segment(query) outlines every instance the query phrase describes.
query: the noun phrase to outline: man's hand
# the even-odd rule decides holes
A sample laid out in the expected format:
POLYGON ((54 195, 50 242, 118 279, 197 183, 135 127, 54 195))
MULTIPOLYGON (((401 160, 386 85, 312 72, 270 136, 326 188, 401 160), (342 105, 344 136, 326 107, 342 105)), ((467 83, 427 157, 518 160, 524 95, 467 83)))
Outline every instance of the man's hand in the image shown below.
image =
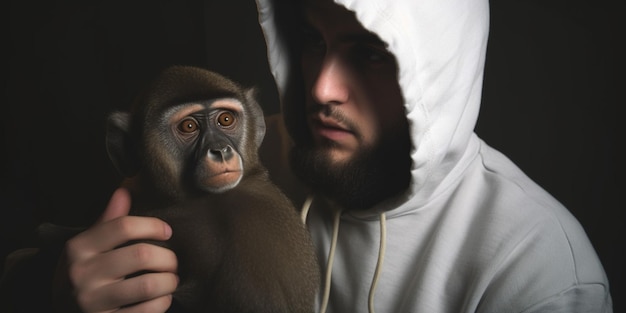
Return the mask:
POLYGON ((65 254, 66 275, 73 292, 77 306, 84 312, 166 312, 172 301, 172 294, 178 284, 176 256, 171 250, 151 244, 141 243, 120 247, 119 246, 132 240, 166 240, 171 237, 172 231, 169 225, 160 219, 148 217, 128 216, 131 201, 129 192, 124 189, 119 189, 114 192, 105 211, 97 223, 90 228, 69 240, 66 245, 65 254), (147 273, 129 278, 127 276, 141 271, 147 271, 147 273))

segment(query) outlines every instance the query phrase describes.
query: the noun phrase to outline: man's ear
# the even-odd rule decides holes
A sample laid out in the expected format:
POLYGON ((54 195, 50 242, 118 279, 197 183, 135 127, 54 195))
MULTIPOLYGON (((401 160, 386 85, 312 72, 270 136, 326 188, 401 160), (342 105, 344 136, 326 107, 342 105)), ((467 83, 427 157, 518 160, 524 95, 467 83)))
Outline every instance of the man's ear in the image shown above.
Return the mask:
POLYGON ((109 157, 116 169, 125 177, 131 177, 138 173, 139 167, 139 161, 137 149, 138 148, 131 133, 131 115, 127 112, 121 112, 117 111, 110 114, 107 119, 106 128, 106 149, 109 157))

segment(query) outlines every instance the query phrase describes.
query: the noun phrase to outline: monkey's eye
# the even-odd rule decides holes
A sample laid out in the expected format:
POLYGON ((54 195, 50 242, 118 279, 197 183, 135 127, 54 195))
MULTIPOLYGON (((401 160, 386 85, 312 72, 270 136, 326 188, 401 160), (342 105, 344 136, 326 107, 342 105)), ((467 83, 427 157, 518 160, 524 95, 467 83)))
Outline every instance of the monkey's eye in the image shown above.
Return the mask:
POLYGON ((187 118, 185 119, 179 123, 178 128, 181 132, 186 133, 192 133, 198 130, 199 128, 198 122, 195 119, 191 118, 187 118))
POLYGON ((230 112, 223 112, 219 114, 217 118, 217 122, 219 126, 228 127, 230 127, 235 121, 235 116, 230 112))

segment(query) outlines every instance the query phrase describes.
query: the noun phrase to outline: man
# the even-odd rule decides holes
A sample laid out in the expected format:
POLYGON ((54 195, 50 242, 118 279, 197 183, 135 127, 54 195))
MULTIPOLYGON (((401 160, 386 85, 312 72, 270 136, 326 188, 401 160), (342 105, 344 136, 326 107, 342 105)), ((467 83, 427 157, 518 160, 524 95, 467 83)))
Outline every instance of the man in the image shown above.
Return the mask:
POLYGON ((281 23, 289 22, 284 9, 269 1, 259 1, 260 20, 268 43, 270 64, 284 100, 285 121, 295 143, 293 170, 313 189, 314 196, 307 222, 315 241, 328 284, 322 294, 320 306, 334 312, 363 312, 369 309, 384 312, 612 312, 611 300, 604 271, 582 228, 566 209, 532 181, 504 156, 491 148, 473 133, 480 101, 488 27, 488 1, 337 1, 305 1, 304 32, 300 53, 291 46, 283 29, 294 29, 281 23), (300 69, 304 78, 306 111, 298 111, 298 94, 290 84, 300 75, 289 62, 288 54, 301 55, 300 69), (403 117, 407 118, 411 144, 407 146, 403 133, 408 127, 403 117), (409 164, 402 158, 411 155, 409 164), (376 136, 364 130, 372 128, 376 136), (408 180, 402 175, 411 172, 408 180))
MULTIPOLYGON (((361 1, 304 1, 303 10, 287 7, 295 1, 258 1, 260 21, 268 44, 269 61, 283 100, 283 118, 290 137, 274 133, 267 136, 271 174, 304 208, 327 282, 320 294, 319 311, 336 312, 612 312, 611 301, 605 273, 582 228, 568 211, 506 158, 479 139, 473 132, 480 102, 483 69, 488 30, 487 0, 361 1), (287 174, 276 151, 287 151, 295 174, 309 189, 310 195, 305 202, 287 174), (273 149, 276 138, 295 145, 293 150, 273 149)), ((126 216, 131 201, 124 190, 116 191, 100 222, 68 242, 66 255, 70 279, 78 305, 85 312, 142 312, 164 312, 176 287, 176 256, 167 249, 145 244, 114 248, 132 239, 166 240, 171 234, 170 227, 158 219, 126 216), (141 270, 152 272, 128 279, 122 277, 141 270)), ((283 129, 280 125, 272 124, 270 130, 283 129)))

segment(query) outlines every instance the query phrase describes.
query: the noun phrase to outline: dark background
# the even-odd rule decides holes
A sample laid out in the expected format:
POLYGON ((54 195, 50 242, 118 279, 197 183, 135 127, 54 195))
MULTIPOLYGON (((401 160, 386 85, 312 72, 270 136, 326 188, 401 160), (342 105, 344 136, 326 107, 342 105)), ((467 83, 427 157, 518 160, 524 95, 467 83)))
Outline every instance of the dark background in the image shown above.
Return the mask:
MULTIPOLYGON (((0 258, 16 248, 34 245, 33 229, 42 220, 72 225, 88 224, 97 217, 120 179, 106 157, 104 146, 104 118, 110 110, 126 108, 138 89, 164 67, 173 63, 209 67, 243 83, 260 88, 260 100, 268 113, 278 112, 276 93, 267 67, 264 43, 258 25, 254 1, 143 0, 129 1, 12 1, 9 5, 4 48, 3 94, 0 121, 0 208, 4 217, 0 219, 0 258)), ((491 34, 488 51, 484 89, 484 99, 477 130, 480 136, 514 160, 527 174, 567 206, 580 221, 594 245, 609 277, 616 312, 626 312, 626 276, 624 271, 626 244, 626 209, 621 196, 625 193, 624 144, 623 108, 626 104, 626 86, 623 45, 626 35, 621 29, 626 12, 621 1, 491 0, 491 34)))

